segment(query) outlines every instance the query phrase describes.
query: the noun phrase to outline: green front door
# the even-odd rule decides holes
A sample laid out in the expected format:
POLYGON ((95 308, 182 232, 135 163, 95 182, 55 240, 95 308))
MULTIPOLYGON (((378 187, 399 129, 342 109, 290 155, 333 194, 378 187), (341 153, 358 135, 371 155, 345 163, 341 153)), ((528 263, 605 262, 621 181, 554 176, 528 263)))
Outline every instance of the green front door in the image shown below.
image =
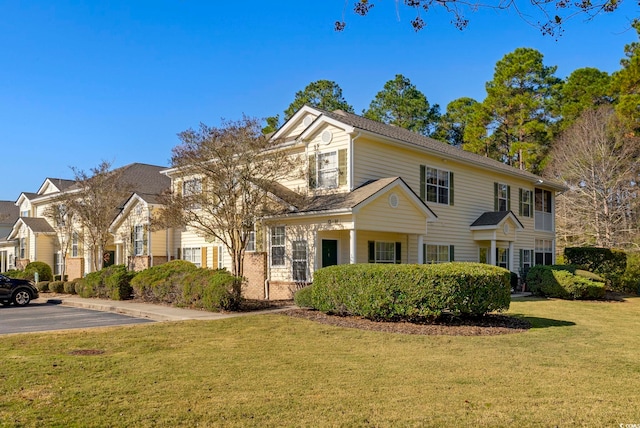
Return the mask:
POLYGON ((322 239, 322 267, 332 266, 338 264, 337 250, 338 246, 338 240, 332 240, 322 239))

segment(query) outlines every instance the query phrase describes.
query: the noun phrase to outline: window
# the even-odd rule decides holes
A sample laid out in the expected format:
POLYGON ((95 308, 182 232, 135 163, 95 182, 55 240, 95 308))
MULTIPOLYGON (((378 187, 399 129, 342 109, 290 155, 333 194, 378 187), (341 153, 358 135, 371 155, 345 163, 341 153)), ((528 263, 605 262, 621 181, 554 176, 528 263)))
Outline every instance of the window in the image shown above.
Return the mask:
POLYGON ((307 240, 298 240, 292 242, 292 265, 293 281, 300 282, 307 282, 307 270, 308 266, 307 249, 307 240))
POLYGON ((333 152, 317 154, 317 158, 318 162, 317 166, 318 178, 317 187, 327 189, 338 187, 338 167, 337 152, 333 152))
POLYGON ((71 253, 72 257, 78 257, 78 233, 74 231, 72 234, 72 238, 71 253))
POLYGON ((509 249, 507 248, 496 248, 496 265, 504 268, 509 269, 509 249))
POLYGON ((532 196, 532 191, 520 188, 519 191, 519 215, 526 217, 533 217, 532 202, 533 197, 532 196))
POLYGON ((191 262, 197 266, 197 267, 201 267, 202 250, 199 246, 194 248, 183 248, 182 250, 183 260, 191 262))
POLYGON ((347 177, 346 173, 347 165, 347 149, 341 149, 337 151, 309 155, 309 189, 330 189, 347 184, 347 177))
POLYGON ((63 270, 63 258, 60 252, 56 252, 58 253, 54 253, 54 270, 53 274, 56 275, 61 275, 63 270))
POLYGON ((20 238, 20 247, 19 249, 20 259, 25 259, 26 253, 26 238, 20 238))
POLYGON ((285 226, 276 226, 271 228, 271 266, 285 266, 285 226))
POLYGON ((552 202, 553 198, 551 192, 543 189, 535 188, 535 229, 538 230, 553 231, 553 225, 552 202))
POLYGON ((369 263, 394 263, 398 264, 401 263, 401 242, 368 241, 369 251, 369 258, 368 256, 369 263))
POLYGON ((494 183, 494 211, 510 211, 510 186, 506 184, 500 183, 494 183))
POLYGON ((520 249, 520 276, 524 278, 533 264, 534 256, 534 251, 529 249, 520 249))
POLYGON ((29 211, 27 210, 25 210, 20 212, 20 217, 29 217, 29 211))
POLYGON ((184 198, 187 199, 187 205, 188 209, 200 209, 201 205, 195 201, 202 192, 202 179, 191 179, 183 181, 183 191, 182 193, 184 198))
POLYGON ((138 256, 143 255, 144 249, 144 226, 140 225, 134 226, 133 249, 133 255, 138 256))
POLYGON ((256 251, 255 232, 256 231, 249 231, 248 234, 246 242, 246 246, 245 251, 249 252, 253 252, 256 251))
POLYGON ((424 258, 423 263, 443 263, 448 262, 453 260, 453 246, 445 245, 439 245, 425 244, 424 258))
POLYGON ((553 265, 553 240, 547 239, 535 239, 535 265, 553 265))
POLYGON ((224 253, 226 249, 223 245, 219 245, 217 251, 217 259, 218 257, 217 264, 217 269, 221 269, 225 268, 224 261, 224 253))
POLYGON ((452 192, 453 186, 453 173, 443 170, 422 165, 420 167, 420 196, 423 201, 442 204, 453 205, 453 196, 452 192))

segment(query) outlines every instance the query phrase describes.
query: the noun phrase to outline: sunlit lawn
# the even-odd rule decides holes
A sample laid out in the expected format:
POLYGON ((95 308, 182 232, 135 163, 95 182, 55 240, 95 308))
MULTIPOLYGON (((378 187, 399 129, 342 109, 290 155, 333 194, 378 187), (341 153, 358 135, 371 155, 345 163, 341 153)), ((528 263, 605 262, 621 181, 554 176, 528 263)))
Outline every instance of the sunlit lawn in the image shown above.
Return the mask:
POLYGON ((510 312, 529 319, 535 327, 526 333, 478 337, 415 336, 344 329, 279 315, 250 316, 219 321, 168 323, 53 333, 0 336, 0 426, 97 426, 425 426, 615 426, 640 423, 640 298, 631 298, 621 304, 528 299, 513 302, 510 312), (75 350, 104 350, 100 355, 72 355, 75 350))

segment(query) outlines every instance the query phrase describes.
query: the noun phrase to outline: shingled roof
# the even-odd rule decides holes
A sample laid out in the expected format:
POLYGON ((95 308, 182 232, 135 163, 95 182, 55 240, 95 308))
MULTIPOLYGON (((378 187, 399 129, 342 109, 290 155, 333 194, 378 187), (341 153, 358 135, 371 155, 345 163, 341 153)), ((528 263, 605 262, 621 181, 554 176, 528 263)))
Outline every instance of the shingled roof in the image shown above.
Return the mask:
POLYGON ((525 228, 522 224, 512 211, 497 211, 495 212, 485 212, 472 223, 469 227, 495 226, 499 225, 506 217, 511 216, 518 223, 520 227, 525 228))
POLYGON ((47 220, 43 218, 29 217, 22 217, 18 220, 23 222, 29 229, 35 233, 45 233, 49 234, 50 233, 54 235, 55 231, 47 221, 47 220))
POLYGON ((19 215, 19 208, 15 204, 15 202, 11 201, 0 201, 0 224, 6 224, 11 225, 18 219, 19 215))
MULTIPOLYGON (((475 164, 488 169, 501 171, 512 175, 516 175, 528 180, 535 182, 542 178, 530 172, 518 169, 487 157, 468 152, 432 138, 426 137, 409 130, 395 126, 389 125, 360 116, 340 110, 336 110, 332 112, 326 111, 312 107, 322 113, 316 120, 323 115, 360 130, 375 134, 422 148, 449 158, 456 159, 462 162, 475 164)), ((545 179, 544 184, 559 190, 566 189, 563 184, 545 179)))

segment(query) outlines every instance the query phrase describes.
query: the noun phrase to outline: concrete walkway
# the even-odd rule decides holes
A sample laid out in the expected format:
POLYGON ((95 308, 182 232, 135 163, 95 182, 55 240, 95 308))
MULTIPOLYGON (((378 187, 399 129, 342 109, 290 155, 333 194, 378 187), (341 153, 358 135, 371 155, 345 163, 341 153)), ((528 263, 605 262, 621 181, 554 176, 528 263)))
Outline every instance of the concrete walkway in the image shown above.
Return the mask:
POLYGON ((269 313, 274 313, 294 308, 294 306, 285 306, 267 310, 246 312, 222 313, 210 312, 202 310, 186 309, 168 306, 153 304, 130 301, 119 301, 103 299, 83 298, 73 295, 62 295, 60 294, 50 297, 42 293, 40 298, 32 302, 37 303, 49 303, 100 311, 112 312, 139 318, 145 318, 157 321, 209 320, 216 320, 240 316, 257 315, 269 313))

